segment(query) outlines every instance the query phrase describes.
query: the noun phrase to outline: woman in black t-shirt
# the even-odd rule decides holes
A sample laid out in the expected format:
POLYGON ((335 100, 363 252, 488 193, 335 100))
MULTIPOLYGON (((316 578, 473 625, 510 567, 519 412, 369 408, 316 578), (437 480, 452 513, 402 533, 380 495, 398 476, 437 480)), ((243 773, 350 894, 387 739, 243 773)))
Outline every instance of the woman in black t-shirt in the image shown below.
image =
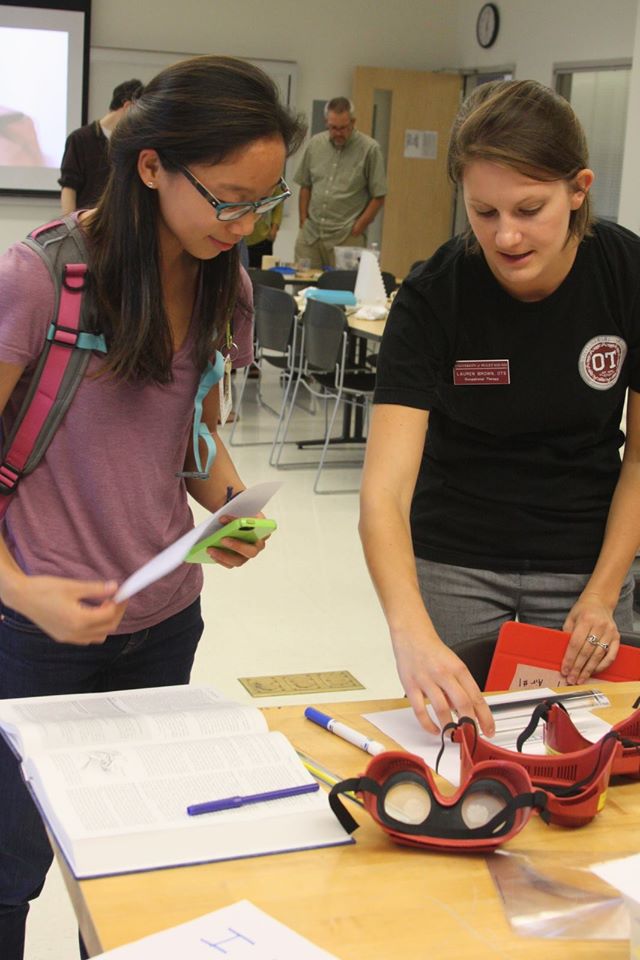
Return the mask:
POLYGON ((464 102, 453 129, 448 155, 449 174, 462 191, 470 226, 468 237, 451 240, 404 282, 390 315, 379 357, 377 387, 362 487, 360 530, 369 567, 389 624, 401 681, 421 724, 435 730, 423 707, 428 696, 442 725, 450 719, 450 710, 476 717, 485 733, 491 734, 494 723, 475 682, 455 651, 456 642, 498 631, 501 622, 515 618, 567 630, 572 636, 561 668, 569 683, 579 683, 613 663, 619 647, 619 630, 632 628, 632 581, 628 573, 640 542, 640 240, 624 228, 591 222, 588 193, 593 181, 584 134, 568 102, 534 80, 483 84, 464 102), (621 470, 619 448, 624 439, 618 425, 628 387, 627 440, 621 470))

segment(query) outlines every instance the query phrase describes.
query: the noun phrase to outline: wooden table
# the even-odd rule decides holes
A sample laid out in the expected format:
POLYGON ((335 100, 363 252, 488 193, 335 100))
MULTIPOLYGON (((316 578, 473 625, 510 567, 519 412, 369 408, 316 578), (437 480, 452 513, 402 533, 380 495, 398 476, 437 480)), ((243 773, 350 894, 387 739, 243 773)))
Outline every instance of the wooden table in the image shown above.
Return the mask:
MULTIPOLYGON (((354 845, 76 882, 62 866, 88 950, 96 953, 194 918, 238 900, 247 899, 342 960, 538 960, 628 960, 629 941, 570 941, 522 938, 512 932, 482 856, 426 853, 394 845, 361 809, 349 803, 349 810, 362 822, 354 845)), ((605 810, 588 826, 574 830, 544 825, 536 815, 505 848, 525 852, 552 850, 565 853, 568 862, 576 850, 599 861, 640 851, 640 783, 628 782, 610 788, 605 810)), ((355 775, 364 769, 368 758, 356 748, 303 719, 304 705, 265 710, 271 728, 282 730, 294 745, 342 776, 355 775)), ((393 743, 360 717, 362 713, 407 705, 404 700, 327 704, 322 709, 393 747, 393 743)), ((628 715, 640 689, 640 682, 605 685, 612 707, 597 712, 613 722, 628 715)))
POLYGON ((347 319, 349 331, 352 335, 361 337, 368 340, 376 342, 381 341, 386 323, 386 319, 380 320, 365 320, 357 319, 352 315, 348 315, 347 319))

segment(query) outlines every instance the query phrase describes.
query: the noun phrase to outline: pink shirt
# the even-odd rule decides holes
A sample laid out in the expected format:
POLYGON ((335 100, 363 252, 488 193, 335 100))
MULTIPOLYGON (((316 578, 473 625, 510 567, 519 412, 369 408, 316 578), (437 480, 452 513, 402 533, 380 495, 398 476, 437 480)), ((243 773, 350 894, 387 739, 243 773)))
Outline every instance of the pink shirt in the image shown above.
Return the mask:
MULTIPOLYGON (((100 356, 92 356, 85 376, 42 461, 30 475, 22 479, 4 518, 4 537, 17 563, 27 574, 61 576, 84 580, 122 580, 194 525, 184 482, 174 476, 182 469, 191 434, 194 400, 200 376, 193 361, 191 336, 173 358, 173 382, 167 385, 142 385, 90 378, 101 364, 100 356)), ((27 368, 6 407, 6 424, 9 428, 18 410, 50 324, 54 300, 53 286, 45 263, 24 244, 14 244, 0 260, 0 361, 27 368)), ((117 633, 127 633, 147 628, 181 611, 198 596, 203 582, 199 565, 184 564, 131 599, 117 633)), ((253 357, 251 316, 238 308, 233 320, 233 338, 237 348, 234 367, 249 365, 253 357)), ((251 283, 242 269, 243 301, 252 303, 251 283)))

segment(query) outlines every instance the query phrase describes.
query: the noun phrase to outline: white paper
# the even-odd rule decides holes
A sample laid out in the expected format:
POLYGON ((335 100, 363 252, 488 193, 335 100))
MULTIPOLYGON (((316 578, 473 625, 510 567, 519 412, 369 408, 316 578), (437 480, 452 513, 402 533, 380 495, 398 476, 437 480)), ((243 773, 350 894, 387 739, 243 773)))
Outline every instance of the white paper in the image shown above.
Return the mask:
POLYGON ((196 527, 189 531, 146 563, 123 582, 114 598, 117 603, 128 599, 152 583, 176 569, 185 559, 190 549, 223 526, 219 519, 222 516, 253 516, 259 512, 282 485, 278 480, 259 484, 243 491, 196 527))
POLYGON ((95 960, 177 960, 210 960, 214 957, 225 957, 229 960, 339 960, 336 956, 316 946, 248 901, 243 900, 181 925, 100 954, 95 960))
MULTIPOLYGON (((434 770, 442 745, 441 734, 430 734, 421 727, 411 707, 365 714, 364 717, 384 733, 398 742, 404 749, 419 756, 434 770)), ((521 691, 485 697, 488 705, 513 704, 512 708, 494 716, 496 723, 496 733, 491 742, 506 749, 515 750, 517 737, 530 719, 533 707, 523 705, 523 700, 541 700, 556 695, 551 689, 541 688, 526 692, 526 698, 521 691)), ((572 720, 583 735, 592 741, 599 740, 612 726, 585 709, 571 709, 571 701, 564 705, 570 709, 572 720)), ((458 787, 460 780, 460 764, 459 745, 447 739, 438 766, 438 773, 452 784, 458 787)), ((535 734, 527 741, 526 752, 533 754, 545 754, 544 745, 542 741, 542 723, 535 734)), ((439 723, 430 703, 426 708, 434 723, 439 723)), ((602 695, 601 705, 608 705, 609 701, 602 695)))
POLYGON ((591 865, 590 871, 618 890, 626 897, 637 902, 640 907, 640 854, 635 854, 631 856, 606 862, 602 862, 591 865))

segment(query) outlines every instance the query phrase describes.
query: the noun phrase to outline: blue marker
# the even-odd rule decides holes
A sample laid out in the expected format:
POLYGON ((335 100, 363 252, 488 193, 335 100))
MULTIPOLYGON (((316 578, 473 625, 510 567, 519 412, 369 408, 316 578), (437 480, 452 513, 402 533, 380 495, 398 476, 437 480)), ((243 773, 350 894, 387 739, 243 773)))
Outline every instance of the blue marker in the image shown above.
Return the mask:
POLYGON ((321 726, 348 742, 374 756, 384 752, 387 748, 379 742, 375 741, 356 731, 341 722, 334 719, 312 707, 305 708, 305 717, 315 723, 321 726))
POLYGON ((248 804, 263 802, 314 792, 319 789, 319 783, 313 782, 250 795, 229 797, 223 799, 194 804, 187 807, 188 816, 194 816, 214 812, 224 811, 238 808, 248 804))

